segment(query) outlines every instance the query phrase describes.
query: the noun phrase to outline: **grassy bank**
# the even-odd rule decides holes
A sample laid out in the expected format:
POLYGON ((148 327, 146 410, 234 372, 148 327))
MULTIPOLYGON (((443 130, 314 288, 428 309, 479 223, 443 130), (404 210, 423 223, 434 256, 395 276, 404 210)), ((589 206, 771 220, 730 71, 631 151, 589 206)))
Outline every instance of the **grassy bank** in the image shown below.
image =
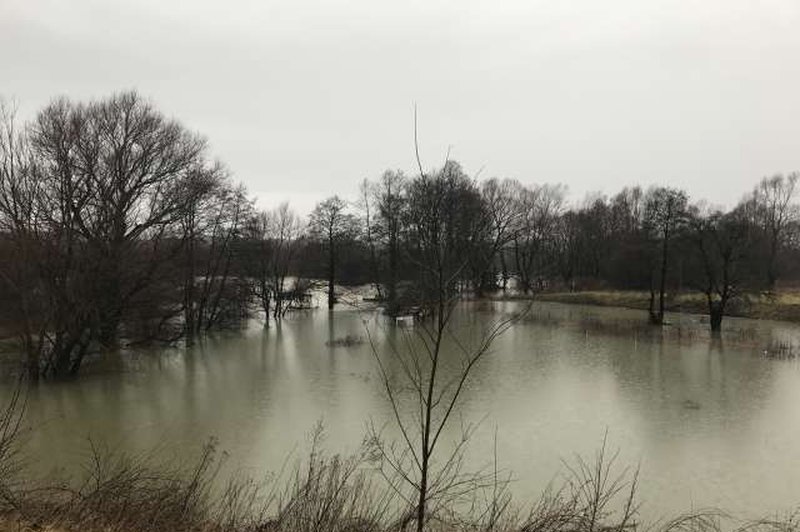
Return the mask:
MULTIPOLYGON (((800 291, 788 291, 774 295, 749 295, 731 303, 727 315, 757 319, 766 319, 796 322, 800 322, 800 291)), ((562 292, 540 292, 531 297, 536 300, 574 304, 579 304, 648 310, 650 296, 648 292, 599 290, 597 291, 562 292)), ((704 294, 696 293, 686 293, 669 296, 666 307, 668 311, 698 314, 706 314, 708 310, 704 294)))

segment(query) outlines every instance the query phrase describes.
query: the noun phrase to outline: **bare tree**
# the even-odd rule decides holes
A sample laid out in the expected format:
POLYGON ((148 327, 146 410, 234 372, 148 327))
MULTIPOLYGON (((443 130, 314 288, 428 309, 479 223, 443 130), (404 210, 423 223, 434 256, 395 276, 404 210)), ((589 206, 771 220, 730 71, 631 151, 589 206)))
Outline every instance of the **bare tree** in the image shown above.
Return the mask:
POLYGON ((574 211, 568 211, 559 216, 554 233, 554 248, 556 267, 565 286, 572 292, 575 288, 575 278, 580 269, 581 253, 581 238, 578 216, 574 211))
MULTIPOLYGON (((493 340, 511 326, 516 316, 502 320, 489 328, 475 347, 469 347, 450 329, 450 321, 459 298, 458 280, 469 267, 470 261, 493 235, 493 222, 485 209, 470 210, 471 197, 480 204, 480 196, 474 182, 465 177, 459 166, 449 161, 443 169, 430 176, 423 174, 409 185, 408 225, 413 244, 407 251, 418 272, 421 303, 430 311, 430 317, 421 322, 416 339, 408 337, 403 348, 392 343, 390 353, 379 354, 377 344, 372 343, 384 389, 402 439, 399 446, 387 442, 373 426, 371 441, 374 453, 392 486, 401 494, 404 486, 413 492, 406 499, 410 509, 406 523, 415 520, 417 530, 422 532, 431 514, 436 514, 440 504, 451 503, 482 484, 481 474, 469 474, 462 471, 463 451, 469 438, 469 429, 451 453, 440 453, 444 431, 452 420, 465 386, 478 363, 488 352, 493 340), (460 368, 450 378, 445 375, 445 359, 448 346, 460 354, 460 368), (390 370, 390 364, 400 364, 399 383, 390 370), (413 406, 407 410, 401 407, 408 399, 413 406), (400 478, 400 484, 394 483, 393 478, 400 478)), ((498 247, 496 243, 490 251, 492 256, 498 247)))
MULTIPOLYGON (((38 357, 41 373, 58 376, 76 373, 93 343, 114 344, 127 315, 169 263, 170 254, 164 248, 173 246, 176 226, 192 201, 193 180, 205 166, 205 141, 176 122, 165 117, 132 91, 84 105, 60 99, 47 106, 24 130, 24 159, 5 157, 9 171, 3 171, 2 206, 4 220, 15 228, 7 233, 17 247, 37 255, 36 268, 28 281, 37 285, 21 303, 27 314, 25 332, 31 372, 38 357)), ((11 145, 3 153, 16 152, 11 145)))
POLYGON ((377 242, 376 217, 374 201, 374 186, 366 178, 360 183, 359 192, 359 198, 357 204, 361 217, 362 238, 367 247, 369 255, 369 261, 372 279, 378 300, 383 299, 379 256, 378 257, 377 242))
POLYGON ((518 182, 508 179, 501 180, 493 178, 483 182, 481 189, 482 196, 492 220, 494 234, 492 239, 499 243, 497 254, 500 265, 502 282, 501 289, 506 290, 510 276, 506 258, 507 244, 513 241, 514 231, 517 226, 520 210, 516 208, 515 197, 516 192, 520 190, 520 186, 518 182))
POLYGON ((645 213, 647 199, 639 186, 633 186, 624 188, 610 200, 609 232, 617 236, 629 235, 636 232, 640 229, 645 213))
POLYGON ((250 274, 253 278, 265 317, 265 325, 269 323, 270 315, 276 320, 282 317, 289 307, 290 294, 287 285, 287 280, 293 268, 302 243, 303 225, 298 215, 290 209, 288 203, 284 203, 275 209, 258 213, 250 222, 249 237, 255 244, 255 257, 251 260, 250 274))
POLYGON ((600 278, 604 275, 608 257, 609 248, 611 244, 609 236, 609 208, 606 196, 598 194, 592 194, 586 198, 583 206, 578 212, 578 219, 581 237, 581 246, 584 263, 584 273, 595 278, 600 278))
POLYGON ((35 295, 43 289, 43 280, 38 270, 44 257, 44 249, 38 244, 42 241, 39 214, 34 200, 39 193, 36 181, 32 177, 31 156, 25 135, 17 129, 15 118, 16 110, 10 105, 0 100, 0 231, 4 252, 0 261, 0 285, 10 294, 3 306, 6 321, 14 324, 13 330, 20 341, 28 374, 32 381, 38 379, 44 348, 45 331, 50 320, 52 307, 35 295))
POLYGON ((387 261, 386 287, 388 308, 390 313, 394 313, 397 307, 397 286, 399 279, 399 275, 401 252, 401 238, 404 225, 405 210, 407 206, 407 200, 406 193, 407 181, 402 171, 395 171, 387 170, 373 188, 377 210, 377 232, 386 251, 387 261))
POLYGON ((288 307, 286 303, 287 295, 287 279, 295 262, 296 257, 302 245, 305 227, 299 216, 289 208, 288 203, 284 203, 272 212, 273 241, 272 280, 275 297, 274 317, 278 318, 284 315, 288 307))
POLYGON ((5 271, 3 278, 16 294, 16 306, 20 314, 19 336, 26 355, 28 372, 32 380, 40 374, 65 374, 73 370, 76 359, 82 358, 88 348, 92 310, 88 277, 90 263, 86 258, 86 246, 78 237, 73 215, 75 208, 82 205, 86 196, 76 177, 70 171, 60 171, 75 149, 77 128, 65 102, 57 102, 39 117, 39 124, 56 123, 63 126, 52 130, 48 138, 50 151, 44 151, 41 141, 36 142, 34 126, 26 126, 19 136, 15 135, 13 116, 6 115, 4 129, 2 182, 0 206, 6 237, 19 256, 5 271))
MULTIPOLYGON (((98 276, 95 281, 98 310, 98 334, 104 343, 114 343, 126 307, 148 281, 160 264, 138 263, 141 256, 135 251, 136 241, 158 242, 170 226, 178 221, 191 200, 184 191, 203 161, 205 141, 176 123, 165 118, 137 93, 128 92, 86 105, 71 105, 72 121, 78 124, 74 157, 60 164, 60 170, 79 176, 83 206, 70 213, 80 237, 85 240, 98 266, 98 276)), ((37 125, 34 143, 46 150, 54 148, 50 139, 62 124, 47 117, 37 125)))
POLYGON ((745 206, 751 213, 753 220, 762 230, 766 238, 767 251, 766 255, 766 274, 767 288, 772 291, 779 276, 778 265, 778 258, 788 239, 788 230, 792 223, 800 220, 800 212, 794 201, 797 194, 797 185, 800 173, 794 172, 786 176, 778 174, 769 178, 763 178, 753 192, 751 197, 745 206))
POLYGON ((323 242, 327 251, 328 261, 327 277, 328 283, 328 308, 333 309, 336 300, 335 294, 336 267, 338 259, 339 246, 345 241, 354 237, 357 232, 358 223, 355 216, 347 212, 347 203, 336 195, 317 204, 310 216, 309 227, 311 235, 323 242))
POLYGON ((513 245, 516 269, 520 286, 525 293, 529 293, 533 289, 538 276, 545 274, 545 261, 548 255, 546 251, 548 246, 552 246, 557 222, 563 208, 565 191, 563 186, 544 185, 529 187, 522 186, 517 192, 517 224, 513 234, 513 245))
POLYGON ((212 181, 210 193, 187 209, 183 218, 183 233, 185 256, 184 298, 183 306, 185 331, 187 343, 192 343, 195 336, 216 327, 239 322, 243 316, 249 294, 240 271, 232 272, 238 263, 236 259, 245 224, 250 217, 251 205, 242 186, 233 186, 222 171, 206 175, 212 181))
POLYGON ((665 297, 670 257, 670 245, 675 233, 683 223, 685 219, 688 199, 684 191, 663 187, 658 187, 649 192, 646 199, 645 214, 645 224, 660 247, 658 273, 658 311, 655 307, 655 277, 654 265, 651 266, 649 315, 651 324, 663 324, 665 308, 665 297))
POLYGON ((705 295, 708 307, 711 332, 719 335, 724 316, 730 302, 741 295, 748 279, 747 257, 751 241, 751 228, 741 210, 737 209, 729 213, 714 211, 703 213, 701 207, 693 207, 690 219, 691 238, 694 244, 699 265, 691 270, 698 272, 693 284, 705 295))

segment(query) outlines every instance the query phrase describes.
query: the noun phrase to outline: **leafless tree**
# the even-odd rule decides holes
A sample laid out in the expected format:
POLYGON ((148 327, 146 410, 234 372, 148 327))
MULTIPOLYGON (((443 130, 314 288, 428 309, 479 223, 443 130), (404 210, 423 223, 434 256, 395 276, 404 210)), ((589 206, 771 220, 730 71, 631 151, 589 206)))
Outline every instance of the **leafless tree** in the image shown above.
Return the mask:
POLYGON ((32 178, 31 156, 25 135, 18 130, 15 118, 15 107, 0 100, 0 234, 4 251, 0 260, 0 283, 10 295, 3 307, 8 314, 3 317, 14 325, 13 329, 20 341, 25 358, 25 364, 31 379, 37 379, 40 371, 40 361, 44 347, 44 331, 49 320, 51 307, 34 295, 42 289, 42 279, 37 270, 43 259, 43 250, 39 243, 41 239, 38 213, 33 199, 38 195, 37 184, 32 178))
POLYGON ((520 286, 525 293, 529 293, 534 287, 537 276, 546 274, 544 261, 547 257, 547 247, 552 245, 558 219, 563 209, 565 190, 563 186, 542 185, 529 187, 521 186, 517 193, 517 223, 513 233, 513 247, 517 274, 520 286))
POLYGON ((175 246, 175 228, 187 209, 195 200, 191 194, 199 189, 192 183, 201 169, 206 168, 204 140, 163 115, 136 93, 130 92, 86 104, 59 99, 47 106, 22 132, 25 141, 15 145, 3 144, 4 163, 1 209, 5 224, 14 227, 5 234, 36 265, 18 302, 25 316, 23 327, 29 369, 58 377, 76 373, 93 343, 114 344, 127 315, 167 266, 175 246))
POLYGON ((581 262, 581 236, 578 216, 575 212, 569 211, 559 216, 554 233, 554 250, 556 267, 567 290, 573 291, 575 287, 575 278, 579 270, 581 262))
POLYGON ((514 180, 506 179, 501 180, 494 178, 483 181, 481 188, 482 196, 492 220, 493 230, 493 240, 498 242, 497 257, 500 263, 502 282, 501 289, 506 290, 510 276, 507 261, 507 245, 513 241, 515 228, 517 228, 521 211, 516 208, 515 195, 521 188, 520 184, 514 180))
POLYGON ((269 323, 270 315, 276 320, 282 317, 289 307, 287 300, 290 296, 287 281, 295 264, 302 242, 304 227, 298 215, 290 209, 288 203, 284 203, 275 209, 258 213, 250 223, 249 237, 255 245, 250 274, 253 278, 261 305, 265 315, 265 324, 269 323))
POLYGON ((358 222, 355 216, 347 212, 347 203, 336 195, 317 204, 310 216, 309 227, 311 234, 324 243, 327 251, 328 261, 328 308, 333 309, 336 300, 335 293, 336 267, 338 259, 339 248, 345 241, 354 237, 358 231, 358 222))
POLYGON ((406 194, 407 180, 402 171, 395 171, 387 170, 373 187, 374 200, 377 207, 377 232, 386 251, 387 259, 386 287, 388 307, 392 314, 397 308, 397 286, 399 279, 399 274, 401 254, 401 241, 404 224, 405 210, 407 206, 407 199, 406 194))
POLYGON ((195 336, 230 321, 239 322, 249 294, 240 271, 231 272, 237 266, 236 255, 240 250, 238 245, 252 206, 243 187, 231 184, 222 170, 206 174, 205 180, 210 180, 210 194, 201 197, 186 210, 182 219, 185 256, 184 297, 183 307, 185 332, 188 344, 192 342, 195 336))
POLYGON ((685 220, 688 200, 685 192, 665 187, 658 187, 648 192, 645 205, 645 224, 655 241, 659 244, 658 287, 658 309, 655 308, 655 264, 651 265, 649 318, 651 323, 659 325, 663 323, 665 308, 665 297, 670 259, 670 243, 685 220))
POLYGON ((76 359, 81 359, 87 348, 93 308, 86 294, 92 289, 87 280, 90 264, 86 257, 86 245, 78 237, 73 211, 83 205, 86 194, 71 171, 63 171, 63 162, 74 151, 76 143, 76 128, 65 103, 57 102, 39 116, 39 124, 57 123, 63 126, 50 132, 50 152, 45 151, 41 141, 34 136, 39 130, 27 125, 17 136, 13 117, 7 113, 4 126, 2 186, 0 204, 5 234, 10 246, 19 255, 4 270, 3 279, 16 295, 14 306, 19 313, 18 333, 26 357, 30 379, 36 379, 40 373, 68 373, 76 359))
POLYGON ((126 307, 153 275, 158 263, 139 263, 142 254, 136 252, 136 244, 142 240, 157 246, 168 228, 178 221, 192 199, 186 193, 190 181, 203 163, 205 141, 176 122, 168 120, 136 93, 124 93, 87 105, 65 103, 67 114, 62 120, 58 103, 54 113, 42 115, 35 130, 33 143, 45 151, 54 150, 57 156, 58 145, 53 142, 66 120, 76 124, 75 150, 67 160, 52 157, 61 172, 68 172, 78 178, 80 208, 73 208, 72 217, 78 234, 87 244, 98 267, 95 282, 97 300, 98 332, 101 342, 114 342, 126 307))
POLYGON ((287 279, 295 263, 296 257, 302 246, 305 228, 299 216, 289 208, 288 203, 284 203, 272 212, 273 241, 274 245, 272 257, 272 281, 275 298, 274 317, 278 318, 286 313, 287 307, 287 279))
POLYGON ((641 188, 637 186, 625 187, 610 200, 609 227, 609 232, 617 236, 630 235, 637 232, 641 226, 646 210, 646 203, 647 199, 641 188))
MULTIPOLYGON (((423 174, 409 185, 407 223, 413 245, 407 252, 418 273, 417 283, 421 290, 420 301, 431 314, 419 324, 415 338, 407 335, 403 347, 390 343, 389 353, 380 353, 376 344, 372 344, 383 386, 401 437, 399 446, 385 440, 380 430, 372 426, 371 439, 373 451, 392 486, 402 495, 404 487, 411 490, 411 496, 405 496, 410 509, 405 525, 415 519, 418 532, 424 529, 431 515, 487 481, 482 475, 465 473, 462 469, 463 453, 471 431, 465 430, 462 438, 449 453, 439 452, 446 427, 451 423, 465 386, 478 364, 487 353, 494 339, 510 327, 517 316, 504 319, 488 328, 477 345, 469 346, 450 329, 450 321, 459 298, 458 280, 470 266, 470 261, 486 252, 484 247, 493 234, 493 222, 487 211, 482 208, 480 195, 474 182, 468 179, 457 164, 448 161, 441 170, 429 175, 423 174), (449 377, 444 374, 448 347, 459 353, 460 368, 449 377), (400 373, 395 379, 391 365, 399 365, 400 373), (407 410, 402 407, 408 400, 412 406, 407 410)), ((495 240, 489 252, 492 257, 499 246, 495 240)))
POLYGON ((737 209, 729 213, 724 213, 718 210, 703 213, 703 208, 695 206, 692 210, 690 221, 691 238, 696 250, 699 266, 693 269, 698 277, 692 283, 706 296, 712 333, 719 334, 724 316, 730 302, 741 295, 748 279, 748 262, 747 258, 751 242, 751 228, 741 210, 737 209))
POLYGON ((762 230, 766 238, 767 249, 766 258, 766 273, 767 289, 774 290, 779 275, 778 266, 778 258, 786 244, 789 236, 788 231, 791 225, 800 219, 800 210, 795 202, 797 194, 797 186, 800 173, 794 172, 786 176, 779 174, 763 179, 753 191, 750 199, 746 202, 745 207, 750 213, 752 219, 762 230))
POLYGON ((359 190, 359 197, 357 204, 361 217, 362 238, 367 247, 369 255, 370 272, 375 290, 379 300, 383 298, 382 290, 380 264, 377 246, 377 241, 378 237, 376 223, 375 199, 374 185, 365 179, 360 183, 359 190))

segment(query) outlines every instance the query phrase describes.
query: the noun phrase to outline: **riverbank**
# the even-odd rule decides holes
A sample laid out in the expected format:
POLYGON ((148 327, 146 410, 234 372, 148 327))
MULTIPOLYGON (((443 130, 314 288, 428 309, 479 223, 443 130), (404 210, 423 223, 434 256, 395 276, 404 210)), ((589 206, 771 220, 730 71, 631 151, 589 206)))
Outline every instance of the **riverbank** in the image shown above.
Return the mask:
MULTIPOLYGON (((773 295, 748 295, 736 301, 731 302, 726 312, 727 316, 757 319, 764 319, 800 323, 800 291, 792 290, 773 295)), ((518 295, 506 296, 500 295, 497 299, 532 299, 541 301, 609 307, 618 307, 643 310, 649 309, 649 292, 628 291, 596 290, 595 291, 561 292, 541 292, 528 296, 518 295)), ((708 310, 704 294, 696 293, 684 293, 669 297, 666 302, 666 311, 696 314, 706 314, 708 310)))

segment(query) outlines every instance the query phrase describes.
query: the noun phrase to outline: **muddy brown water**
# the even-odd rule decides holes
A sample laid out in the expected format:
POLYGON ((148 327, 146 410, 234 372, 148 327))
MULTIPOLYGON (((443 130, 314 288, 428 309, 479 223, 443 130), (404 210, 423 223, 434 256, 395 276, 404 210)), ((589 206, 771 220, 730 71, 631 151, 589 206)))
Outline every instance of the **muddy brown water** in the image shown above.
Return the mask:
MULTIPOLYGON (((524 319, 496 341, 464 391, 458 417, 449 438, 454 438, 461 422, 480 422, 467 451, 471 466, 485 466, 496 453, 500 467, 513 472, 512 490, 520 503, 533 498, 565 471, 564 463, 577 453, 591 458, 607 433, 608 447, 619 450, 618 464, 641 468, 640 491, 644 514, 651 518, 698 508, 718 507, 751 517, 790 510, 800 505, 800 362, 764 356, 800 342, 800 326, 777 322, 727 319, 722 340, 709 339, 701 317, 672 315, 662 335, 645 326, 642 311, 537 302, 524 319)), ((362 441, 368 419, 381 424, 391 419, 369 342, 363 342, 368 327, 378 349, 388 353, 387 342, 400 340, 404 332, 377 313, 346 307, 330 313, 323 309, 289 315, 281 325, 265 329, 255 321, 247 330, 210 337, 189 350, 177 348, 109 355, 74 382, 41 385, 29 392, 27 422, 33 429, 26 439, 26 452, 37 471, 69 470, 86 457, 89 438, 111 448, 138 453, 154 449, 178 455, 192 453, 210 437, 216 437, 235 467, 254 474, 281 468, 289 456, 301 456, 314 426, 321 419, 326 427, 325 447, 331 452, 351 452, 362 441)), ((453 322, 460 338, 468 340, 494 320, 522 308, 520 302, 480 302, 461 305, 453 322)), ((8 394, 12 383, 4 383, 0 394, 8 394)), ((457 362, 456 350, 445 355, 457 362)))

